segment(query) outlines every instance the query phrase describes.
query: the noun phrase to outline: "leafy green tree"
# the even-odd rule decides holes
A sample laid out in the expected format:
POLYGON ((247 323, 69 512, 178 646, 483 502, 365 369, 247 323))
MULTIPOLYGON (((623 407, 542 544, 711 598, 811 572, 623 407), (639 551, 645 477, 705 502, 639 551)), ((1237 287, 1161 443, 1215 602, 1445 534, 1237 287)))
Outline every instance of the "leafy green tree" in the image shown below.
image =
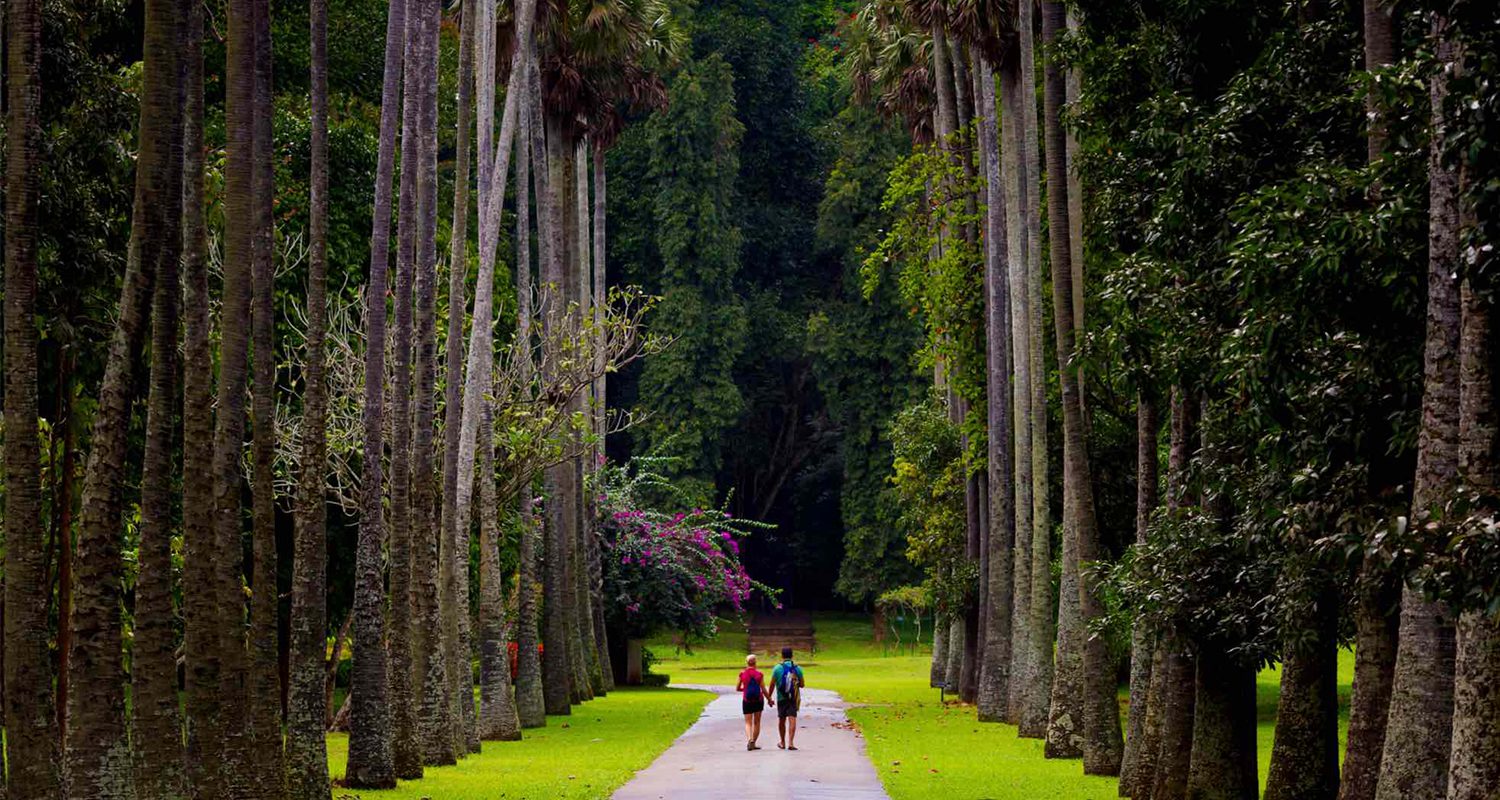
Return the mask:
POLYGON ((641 438, 652 449, 667 442, 681 461, 675 472, 697 482, 700 492, 708 495, 715 466, 720 463, 722 434, 735 423, 744 409, 742 395, 733 378, 733 366, 747 344, 747 319, 733 282, 741 263, 740 234, 733 218, 740 138, 744 129, 735 116, 734 78, 724 59, 712 56, 686 65, 670 82, 670 107, 646 123, 651 149, 650 176, 658 191, 655 202, 656 248, 662 258, 662 302, 656 311, 652 329, 677 338, 672 347, 647 363, 641 378, 639 408, 649 416, 642 427, 641 438))

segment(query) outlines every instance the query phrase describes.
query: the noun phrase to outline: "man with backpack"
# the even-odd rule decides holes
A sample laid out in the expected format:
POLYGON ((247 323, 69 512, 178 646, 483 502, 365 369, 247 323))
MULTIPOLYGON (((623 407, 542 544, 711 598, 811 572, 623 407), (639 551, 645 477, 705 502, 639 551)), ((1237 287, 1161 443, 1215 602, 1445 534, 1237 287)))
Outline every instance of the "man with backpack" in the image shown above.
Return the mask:
POLYGON ((773 670, 772 681, 776 688, 776 705, 778 713, 778 732, 780 736, 779 748, 795 751, 795 735, 798 711, 800 706, 800 690, 806 684, 802 669, 793 660, 792 648, 784 647, 781 654, 783 661, 773 670))

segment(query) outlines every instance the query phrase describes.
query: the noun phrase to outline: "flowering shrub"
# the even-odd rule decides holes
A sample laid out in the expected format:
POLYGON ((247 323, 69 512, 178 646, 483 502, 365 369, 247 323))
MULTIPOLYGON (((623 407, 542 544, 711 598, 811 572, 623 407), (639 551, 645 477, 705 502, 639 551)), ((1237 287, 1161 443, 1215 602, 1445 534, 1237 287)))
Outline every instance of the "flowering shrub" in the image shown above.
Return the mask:
POLYGON ((740 559, 740 543, 753 529, 769 527, 761 523, 736 519, 727 510, 697 507, 683 511, 664 511, 659 508, 682 498, 665 479, 645 469, 652 461, 639 458, 633 467, 606 466, 601 472, 598 498, 604 569, 605 608, 611 624, 631 638, 645 638, 663 630, 675 630, 695 638, 712 638, 716 633, 715 612, 723 609, 741 613, 756 591, 773 598, 774 591, 750 578, 740 559))

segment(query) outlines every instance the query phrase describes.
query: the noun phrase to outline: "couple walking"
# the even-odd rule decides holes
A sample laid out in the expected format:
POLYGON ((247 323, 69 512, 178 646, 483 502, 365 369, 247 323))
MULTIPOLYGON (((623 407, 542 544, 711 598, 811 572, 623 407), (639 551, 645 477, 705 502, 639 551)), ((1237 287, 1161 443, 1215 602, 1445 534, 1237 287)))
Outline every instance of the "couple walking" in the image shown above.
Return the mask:
POLYGON ((746 657, 746 669, 740 673, 736 690, 742 693, 742 702, 748 751, 760 749, 756 743, 760 734, 761 718, 766 703, 777 709, 779 741, 778 748, 796 751, 795 740, 797 715, 800 704, 800 690, 806 684, 801 667, 794 663, 792 648, 786 647, 781 650, 782 662, 773 669, 770 687, 766 683, 763 675, 757 668, 757 655, 751 654, 746 657))

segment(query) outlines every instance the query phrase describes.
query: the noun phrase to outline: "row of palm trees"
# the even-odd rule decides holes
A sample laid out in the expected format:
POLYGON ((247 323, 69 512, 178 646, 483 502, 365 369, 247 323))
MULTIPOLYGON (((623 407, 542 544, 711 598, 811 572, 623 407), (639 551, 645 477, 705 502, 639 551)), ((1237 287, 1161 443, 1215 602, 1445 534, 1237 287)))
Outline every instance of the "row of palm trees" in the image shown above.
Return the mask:
MULTIPOLYGON (((1047 757, 1080 758, 1086 774, 1119 775, 1121 796, 1163 798, 1191 796, 1256 797, 1258 786, 1253 748, 1254 670, 1213 642, 1195 642, 1137 619, 1132 630, 1129 713, 1123 737, 1114 664, 1098 628, 1106 619, 1098 571, 1084 568, 1103 556, 1094 503, 1079 348, 1084 316, 1082 188, 1073 161, 1080 152, 1062 118, 1080 92, 1080 76, 1064 64, 1056 46, 1076 22, 1062 1, 869 0, 848 28, 854 91, 905 126, 915 143, 935 145, 951 167, 928 185, 930 205, 963 204, 975 223, 942 223, 928 262, 936 271, 948 248, 970 247, 984 266, 983 365, 939 362, 933 376, 958 424, 971 411, 951 376, 964 368, 983 374, 988 469, 967 471, 966 556, 978 566, 979 590, 937 626, 930 679, 976 704, 980 720, 1012 722, 1024 737, 1044 738, 1047 757), (1062 430, 1061 580, 1056 615, 1052 611, 1042 288, 1050 281, 1062 430), (1038 57, 1042 74, 1040 117, 1036 101, 1038 57), (1045 210, 1048 272, 1041 253, 1045 210)), ((1493 790, 1496 770, 1485 764, 1497 741, 1493 685, 1500 628, 1483 611, 1456 612, 1389 576, 1365 581, 1371 594, 1358 598, 1356 664, 1348 747, 1340 782, 1333 678, 1311 687, 1333 663, 1338 611, 1325 605, 1327 656, 1320 664, 1290 648, 1284 659, 1282 702, 1327 702, 1300 731, 1298 710, 1290 709, 1278 729, 1267 797, 1476 797, 1493 790)), ((1467 276, 1459 263, 1458 172, 1445 158, 1445 93, 1461 61, 1451 21, 1435 9, 1429 39, 1433 46, 1428 297, 1423 408, 1412 511, 1417 517, 1442 504, 1462 484, 1486 491, 1493 483, 1489 337, 1493 336, 1482 276, 1467 276)), ((1139 448, 1136 542, 1144 544, 1159 502, 1171 510, 1188 503, 1190 463, 1199 458, 1197 390, 1178 376, 1168 409, 1144 389, 1137 405, 1139 448), (1157 433, 1169 422, 1170 450, 1165 476, 1158 476, 1157 433)), ((1363 6, 1366 68, 1376 70, 1395 61, 1391 4, 1367 0, 1363 6)), ((1368 150, 1373 163, 1386 149, 1386 122, 1371 88, 1368 150)), ((1309 4, 1297 18, 1315 21, 1322 4, 1309 4)), ((956 333, 934 331, 937 343, 956 333)))
MULTIPOLYGON (((8 778, 0 788, 12 798, 329 797, 325 718, 329 374, 327 369, 328 67, 327 0, 311 0, 311 181, 305 335, 293 553, 276 553, 276 353, 271 86, 270 0, 230 0, 226 22, 222 231, 207 216, 202 4, 189 0, 146 2, 139 152, 129 256, 92 434, 78 536, 76 604, 61 624, 71 633, 66 714, 54 715, 43 563, 37 422, 36 308, 41 2, 24 0, 7 9, 6 462, 5 717, 8 778), (123 658, 125 480, 136 370, 149 361, 131 664, 123 658), (277 563, 293 561, 289 667, 284 687, 277 665, 277 563), (183 546, 180 585, 173 573, 173 512, 179 474, 183 546), (217 297, 210 290, 210 238, 221 241, 222 282, 217 297), (184 700, 179 702, 175 596, 180 588, 184 700), (249 559, 241 552, 249 516, 249 559)), ((639 335, 640 304, 605 292, 604 154, 632 112, 664 103, 660 74, 681 44, 665 7, 651 0, 464 2, 461 9, 460 86, 441 432, 438 421, 438 61, 443 5, 439 0, 392 0, 389 9, 364 335, 363 430, 346 786, 382 788, 477 751, 481 739, 507 739, 612 688, 589 486, 608 421, 603 408, 605 374, 651 348, 639 335), (507 180, 515 167, 517 336, 497 347, 494 287, 507 180), (507 592, 498 559, 500 508, 515 504, 524 520, 518 590, 507 592), (481 700, 475 707, 470 618, 470 535, 480 533, 478 628, 481 700), (471 161, 476 161, 478 273, 469 309, 471 161), (507 638, 519 639, 519 674, 511 677, 507 638), (539 472, 546 500, 538 514, 531 485, 539 472), (506 596, 517 606, 514 632, 504 625, 506 596), (495 118, 498 81, 506 83, 499 123, 495 118)))

